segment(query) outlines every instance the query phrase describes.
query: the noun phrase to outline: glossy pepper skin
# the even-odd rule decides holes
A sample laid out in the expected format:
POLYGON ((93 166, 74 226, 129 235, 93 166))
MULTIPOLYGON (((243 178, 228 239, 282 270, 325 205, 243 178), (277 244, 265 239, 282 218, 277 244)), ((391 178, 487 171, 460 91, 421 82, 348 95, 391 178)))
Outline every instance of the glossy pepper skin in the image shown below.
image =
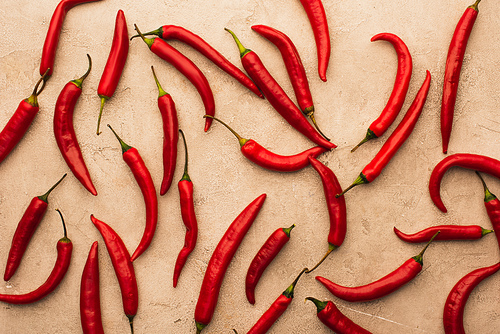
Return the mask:
POLYGON ((96 240, 92 245, 82 274, 80 289, 80 314, 82 329, 84 334, 104 334, 101 316, 100 298, 99 275, 98 244, 96 240))
POLYGON ((483 155, 463 153, 449 155, 435 166, 431 174, 429 184, 429 190, 430 196, 435 205, 443 212, 448 212, 440 196, 440 191, 441 181, 446 172, 453 167, 460 167, 470 169, 489 174, 499 179, 500 179, 500 161, 483 155))
POLYGON ((239 49, 241 61, 244 68, 249 75, 261 90, 266 98, 276 111, 293 127, 314 143, 327 149, 330 150, 337 146, 330 142, 320 135, 318 131, 310 124, 302 113, 268 71, 256 53, 244 47, 233 32, 226 28, 226 29, 233 37, 239 49))
POLYGON ((197 333, 201 333, 202 329, 206 327, 210 322, 216 307, 221 286, 224 276, 233 257, 246 234, 256 218, 266 198, 266 194, 262 194, 249 204, 236 218, 231 224, 219 242, 211 257, 206 270, 200 291, 195 311, 195 318, 197 333))
POLYGON ((126 162, 135 178, 143 195, 146 209, 146 216, 145 229, 141 241, 131 257, 131 262, 136 259, 148 248, 151 243, 155 233, 158 219, 158 201, 153 181, 151 175, 137 149, 130 146, 123 142, 108 123, 108 126, 116 136, 122 148, 122 156, 124 161, 126 162))
POLYGON ((490 230, 487 230, 477 225, 439 225, 430 227, 412 234, 406 234, 394 227, 394 233, 402 240, 409 243, 417 243, 428 242, 439 230, 440 232, 434 240, 476 240, 481 238, 485 235, 494 231, 490 230))
POLYGON ((66 175, 65 173, 62 178, 47 191, 44 195, 38 196, 33 198, 18 224, 15 232, 13 238, 6 263, 6 267, 4 275, 4 280, 7 281, 14 275, 18 268, 29 243, 45 214, 48 206, 48 196, 52 191, 64 178, 66 175))
POLYGON ((478 5, 481 0, 477 0, 474 4, 468 7, 460 19, 456 27, 449 47, 445 70, 442 101, 441 108, 441 129, 443 153, 447 154, 450 138, 457 93, 462 65, 468 40, 478 14, 478 5))
POLYGON ((52 75, 54 67, 54 63, 61 30, 67 12, 76 5, 102 0, 62 0, 55 9, 50 22, 49 27, 43 47, 41 59, 40 69, 39 71, 42 76, 47 72, 46 81, 52 75))
POLYGON ((255 304, 255 289, 264 271, 274 259, 290 239, 290 232, 296 226, 293 225, 288 228, 280 228, 274 231, 265 242, 254 257, 247 271, 245 282, 245 288, 247 299, 251 304, 255 304))
POLYGON ((482 182, 485 194, 484 200, 484 204, 488 215, 492 224, 499 246, 500 248, 500 200, 493 194, 489 190, 486 184, 480 174, 476 172, 480 178, 482 182))
POLYGON ((445 303, 443 314, 443 322, 445 334, 465 334, 465 331, 463 321, 464 310, 469 296, 473 289, 486 278, 496 273, 500 268, 500 263, 475 270, 465 276, 457 282, 450 292, 445 303))
POLYGON ((63 157, 71 171, 80 182, 92 195, 96 196, 97 192, 91 179, 90 174, 84 161, 81 151, 74 129, 73 118, 75 106, 82 92, 82 84, 89 73, 91 68, 91 58, 87 55, 89 59, 89 67, 87 72, 79 79, 73 80, 67 83, 59 95, 56 103, 53 122, 54 134, 59 149, 63 157))

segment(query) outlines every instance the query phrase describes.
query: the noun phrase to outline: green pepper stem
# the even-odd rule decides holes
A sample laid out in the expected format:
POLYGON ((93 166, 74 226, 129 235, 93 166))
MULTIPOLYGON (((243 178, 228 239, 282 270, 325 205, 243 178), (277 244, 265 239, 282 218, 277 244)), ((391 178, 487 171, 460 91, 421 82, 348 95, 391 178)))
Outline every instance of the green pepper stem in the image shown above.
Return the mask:
POLYGON ((285 234, 289 237, 290 237, 290 234, 292 230, 296 225, 294 223, 293 225, 287 228, 284 228, 282 229, 285 234))
POLYGON ((240 41, 234 33, 230 29, 226 28, 224 28, 225 30, 231 34, 237 45, 240 53, 240 58, 243 58, 247 53, 251 52, 251 50, 244 47, 240 41))
POLYGON ((438 235, 441 232, 439 231, 438 230, 428 242, 419 254, 413 257, 414 260, 422 265, 423 265, 423 256, 425 252, 428 247, 432 242, 438 235))
POLYGON ((65 222, 62 214, 60 210, 58 209, 55 210, 59 213, 59 214, 61 218, 62 224, 63 225, 64 237, 63 239, 68 239, 67 236, 67 231, 65 222))
MULTIPOLYGON (((145 33, 141 34, 144 36, 155 35, 159 37, 161 37, 163 33, 162 30, 164 30, 160 27, 161 28, 145 33)), ((132 40, 134 38, 138 37, 142 37, 138 34, 133 36, 129 39, 132 40)))
POLYGON ((165 91, 163 89, 158 80, 153 66, 151 66, 151 67, 155 81, 159 91, 159 98, 165 95, 167 95, 169 94, 165 91))
POLYGON ((96 134, 99 135, 101 134, 100 129, 100 125, 103 109, 105 102, 110 98, 102 95, 99 95, 99 97, 101 98, 100 113, 99 111, 98 122, 97 127, 96 134))
POLYGON ((51 69, 47 69, 45 73, 42 76, 37 82, 30 97, 28 97, 25 101, 31 105, 37 107, 38 105, 37 96, 42 92, 45 87, 48 74, 49 70, 51 69), (38 89, 41 83, 42 87, 38 90, 38 89))
POLYGON ((304 268, 299 274, 288 288, 282 293, 285 297, 289 298, 293 298, 294 294, 294 289, 298 281, 304 272, 305 273, 308 269, 309 268, 304 268))
POLYGON ((180 181, 186 180, 190 182, 191 182, 191 180, 188 174, 188 152, 187 145, 184 133, 180 128, 179 131, 183 139, 184 146, 185 152, 185 158, 184 173, 180 181))
MULTIPOLYGON (((307 113, 307 116, 310 117, 311 120, 316 129, 326 140, 331 141, 320 129, 315 119, 314 114, 314 109, 313 109, 307 113)), ((313 108, 312 106, 311 108, 313 108)))
POLYGON ((57 187, 67 175, 67 173, 65 173, 61 178, 61 179, 54 184, 46 193, 40 196, 38 196, 38 200, 39 199, 47 203, 48 203, 48 197, 52 190, 57 187))
POLYGON ((154 39, 148 38, 145 37, 140 31, 136 24, 134 24, 135 29, 138 33, 142 39, 148 46, 150 48, 151 48, 154 42, 154 39))
POLYGON ((352 149, 351 152, 352 153, 358 149, 356 148, 358 148, 365 143, 370 140, 373 139, 377 138, 377 137, 372 130, 368 129, 366 134, 365 138, 352 149))
POLYGON ((126 151, 127 151, 132 148, 132 147, 127 144, 123 141, 109 124, 106 125, 111 129, 111 130, 116 137, 120 143, 122 150, 123 155, 126 151))
POLYGON ((476 11, 478 11, 478 5, 481 0, 477 0, 474 4, 468 7, 469 8, 471 8, 475 10, 476 11))
POLYGON ((489 202, 489 201, 497 199, 497 197, 489 191, 489 190, 484 180, 478 171, 476 171, 476 173, 480 179, 483 185, 485 195, 484 202, 489 202))
POLYGON ((324 302, 319 300, 312 297, 308 297, 304 299, 307 300, 311 301, 316 305, 317 309, 317 313, 321 312, 327 306, 328 302, 324 302))
POLYGON ((205 115, 202 117, 207 118, 207 117, 217 121, 224 125, 224 126, 236 136, 241 146, 245 145, 245 143, 249 140, 244 138, 243 138, 237 133, 229 126, 226 123, 219 119, 210 115, 205 115))
POLYGON ((92 62, 91 58, 89 54, 87 54, 88 59, 89 63, 88 68, 86 72, 83 76, 78 79, 70 81, 73 83, 79 88, 81 88, 84 80, 86 79, 90 72, 92 67, 92 62))
POLYGON ((493 230, 485 229, 481 227, 481 235, 482 237, 490 233, 495 231, 493 230))
POLYGON ((366 178, 366 176, 362 173, 360 173, 360 174, 354 182, 347 188, 339 194, 335 195, 336 198, 338 198, 341 196, 342 196, 348 191, 354 187, 358 185, 369 183, 369 182, 366 178))
POLYGON ((127 315, 127 317, 128 317, 131 330, 131 334, 134 334, 133 323, 133 321, 134 315, 131 316, 127 315))
POLYGON ((312 269, 305 271, 306 275, 307 274, 313 271, 322 264, 332 251, 336 249, 338 247, 330 243, 329 244, 328 250, 326 253, 323 257, 312 269))

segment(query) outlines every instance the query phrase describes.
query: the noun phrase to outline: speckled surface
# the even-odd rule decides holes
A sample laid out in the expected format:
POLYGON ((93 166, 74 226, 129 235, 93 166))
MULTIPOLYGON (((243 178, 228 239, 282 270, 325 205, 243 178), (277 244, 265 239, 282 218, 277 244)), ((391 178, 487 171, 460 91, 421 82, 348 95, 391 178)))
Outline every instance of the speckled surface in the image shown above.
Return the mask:
MULTIPOLYGON (((68 13, 61 36, 53 75, 39 99, 40 111, 24 139, 0 166, 0 267, 3 271, 12 235, 31 198, 42 194, 68 170, 53 138, 52 119, 56 99, 65 83, 82 75, 87 67, 86 52, 92 56, 94 67, 84 86, 74 117, 76 133, 99 196, 93 198, 71 174, 50 196, 48 211, 30 245, 19 270, 9 283, 0 282, 0 293, 23 293, 38 287, 49 275, 56 257, 55 244, 62 234, 56 207, 64 213, 75 249, 68 274, 55 292, 37 304, 21 306, 0 304, 0 334, 80 333, 79 288, 82 270, 92 241, 99 240, 102 315, 106 333, 130 333, 123 310, 118 284, 102 239, 90 221, 90 213, 113 226, 132 253, 143 233, 145 212, 142 196, 133 176, 122 159, 120 146, 106 127, 100 136, 94 135, 100 101, 96 91, 109 52, 117 9, 123 9, 131 36, 134 22, 143 30, 153 30, 164 24, 178 24, 200 35, 241 69, 237 48, 224 27, 232 29, 246 46, 257 52, 286 92, 293 94, 281 57, 273 45, 250 30, 252 24, 266 24, 285 32, 294 41, 305 65, 315 102, 317 121, 339 147, 319 158, 332 169, 346 188, 375 154, 402 118, 429 70, 433 77, 425 109, 412 135, 376 181, 347 193, 348 227, 346 240, 315 273, 349 286, 364 284, 382 277, 419 252, 422 246, 405 244, 392 233, 393 225, 409 233, 437 224, 476 224, 492 228, 484 208, 482 186, 472 171, 451 169, 443 179, 442 197, 450 212, 443 214, 431 203, 427 186, 432 168, 442 159, 439 120, 444 65, 450 40, 457 22, 471 0, 323 1, 330 26, 332 53, 326 84, 317 77, 316 51, 311 29, 300 2, 247 0, 231 1, 128 1, 106 0, 75 7, 68 13), (381 139, 367 143, 351 155, 350 149, 362 139, 369 124, 380 114, 392 89, 397 63, 395 52, 389 42, 369 42, 372 35, 389 31, 404 39, 413 57, 414 69, 406 102, 397 120, 381 139)), ((118 90, 105 106, 102 123, 112 125, 126 142, 140 150, 158 188, 161 181, 161 120, 156 103, 157 91, 149 67, 155 65, 160 82, 176 102, 180 126, 186 133, 190 157, 189 171, 195 187, 195 206, 200 230, 197 247, 188 260, 175 290, 172 286, 173 265, 185 239, 175 182, 182 177, 182 147, 172 189, 159 200, 159 224, 151 247, 135 263, 140 295, 134 333, 195 333, 193 315, 202 280, 210 255, 229 224, 249 202, 264 192, 269 197, 229 267, 213 320, 203 333, 232 333, 232 327, 244 334, 305 266, 313 266, 327 249, 328 216, 320 179, 311 167, 289 174, 267 172, 243 158, 236 139, 216 122, 207 134, 203 132, 203 105, 196 90, 179 72, 150 52, 142 41, 134 38, 118 90), (288 244, 265 272, 256 290, 256 306, 249 305, 244 294, 244 275, 254 255, 273 230, 296 224, 288 244)), ((294 301, 269 333, 329 333, 328 329, 317 319, 314 305, 303 301, 306 296, 333 300, 347 316, 373 333, 443 333, 442 310, 448 293, 458 279, 474 269, 496 263, 500 256, 494 234, 473 242, 436 242, 426 252, 423 271, 409 285, 378 301, 354 304, 335 299, 311 275, 302 277, 297 286, 294 301)), ((494 1, 483 1, 465 56, 449 153, 468 152, 500 159, 499 103, 500 79, 500 5, 494 1)), ((0 6, 0 126, 4 126, 21 99, 28 98, 37 79, 42 46, 57 0, 3 0, 0 6)), ((311 147, 311 143, 294 130, 268 105, 186 45, 171 43, 193 60, 207 76, 215 95, 216 114, 244 136, 279 154, 294 154, 311 147)), ((485 280, 471 295, 465 311, 465 328, 468 333, 498 333, 500 329, 499 275, 485 280)), ((500 181, 485 175, 490 191, 500 195, 500 181)))

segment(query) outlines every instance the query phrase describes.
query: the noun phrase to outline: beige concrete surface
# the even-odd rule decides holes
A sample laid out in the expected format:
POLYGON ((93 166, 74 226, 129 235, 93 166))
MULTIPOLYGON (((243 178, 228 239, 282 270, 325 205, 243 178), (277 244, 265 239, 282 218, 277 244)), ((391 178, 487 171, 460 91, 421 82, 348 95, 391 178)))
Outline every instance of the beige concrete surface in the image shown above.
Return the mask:
MULTIPOLYGON (((346 240, 315 273, 349 286, 365 284, 385 275, 419 252, 422 246, 402 243, 392 232, 393 225, 409 233, 437 224, 478 224, 491 229, 483 204, 482 186, 473 172, 454 168, 443 178, 442 197, 450 212, 443 214, 433 205, 428 194, 428 180, 433 167, 442 159, 439 120, 443 75, 448 46, 458 20, 472 0, 323 1, 329 21, 332 49, 327 83, 321 82, 317 74, 316 52, 311 28, 299 1, 224 0, 220 1, 127 1, 108 0, 77 6, 68 13, 62 32, 53 76, 39 99, 40 111, 23 140, 0 166, 0 266, 2 274, 13 233, 32 197, 42 194, 67 171, 69 175, 50 197, 48 210, 25 255, 20 268, 10 282, 0 282, 0 293, 23 293, 36 288, 50 275, 56 256, 55 242, 63 235, 56 207, 63 211, 75 249, 68 274, 54 293, 33 305, 17 306, 0 303, 0 334, 81 333, 79 310, 80 277, 92 241, 99 241, 102 316, 106 333, 129 333, 118 284, 102 239, 90 221, 90 213, 109 224, 120 234, 131 253, 143 234, 145 211, 142 195, 111 132, 104 126, 102 136, 94 135, 99 106, 97 88, 110 48, 117 9, 124 10, 130 36, 135 22, 144 32, 166 24, 178 24, 197 33, 241 68, 237 48, 224 27, 232 29, 246 46, 257 52, 287 93, 294 95, 278 50, 250 29, 252 24, 266 24, 285 32, 295 43, 305 65, 316 106, 317 121, 339 148, 320 157, 337 175, 343 187, 350 185, 402 119, 429 69, 433 77, 427 103, 412 135, 375 182, 355 188, 347 194, 348 228, 346 240), (82 75, 87 67, 86 53, 91 54, 94 64, 76 108, 74 120, 82 151, 99 195, 91 196, 68 170, 53 138, 52 119, 57 97, 65 83, 82 75), (387 42, 369 42, 372 35, 389 31, 404 39, 413 57, 414 69, 406 102, 397 120, 381 139, 370 142, 351 155, 350 149, 363 138, 367 127, 381 112, 393 87, 397 61, 393 47, 387 42)), ((203 333, 232 333, 232 327, 244 334, 305 266, 313 266, 327 249, 328 217, 320 178, 311 167, 288 175, 266 171, 244 159, 235 138, 216 122, 207 134, 203 132, 203 104, 192 84, 171 66, 152 54, 141 40, 130 42, 130 53, 116 93, 106 104, 102 122, 111 124, 126 142, 140 150, 158 188, 161 181, 161 119, 156 105, 157 91, 149 68, 154 64, 160 81, 176 102, 180 126, 186 132, 199 228, 198 245, 188 260, 175 290, 172 286, 173 266, 186 234, 181 220, 176 183, 182 176, 183 152, 181 146, 172 190, 159 199, 159 224, 151 247, 135 262, 139 291, 139 309, 134 321, 136 333, 194 333, 194 310, 208 260, 227 227, 245 206, 263 192, 269 197, 228 269, 213 320, 203 333), (251 306, 245 299, 244 278, 251 259, 273 230, 296 224, 290 241, 262 277, 256 291, 256 306, 251 306)), ((443 333, 442 310, 448 293, 458 279, 474 269, 496 263, 500 255, 495 235, 473 242, 435 242, 425 254, 423 271, 409 285, 378 301, 355 304, 336 299, 309 274, 298 282, 294 302, 268 333, 326 333, 330 332, 317 318, 314 305, 303 301, 306 296, 333 300, 349 318, 373 333, 443 333)), ((480 12, 465 55, 449 153, 469 152, 500 159, 499 101, 500 81, 500 3, 486 0, 480 3, 480 12)), ((38 77, 41 49, 57 0, 2 0, 0 7, 0 126, 4 126, 21 99, 28 97, 38 77)), ((294 154, 311 147, 311 143, 292 128, 268 105, 186 45, 172 42, 204 71, 215 94, 216 114, 244 136, 279 154, 294 154)), ((500 277, 496 275, 484 281, 471 295, 465 311, 466 333, 500 333, 500 277)), ((500 180, 485 176, 492 192, 500 195, 500 180)))

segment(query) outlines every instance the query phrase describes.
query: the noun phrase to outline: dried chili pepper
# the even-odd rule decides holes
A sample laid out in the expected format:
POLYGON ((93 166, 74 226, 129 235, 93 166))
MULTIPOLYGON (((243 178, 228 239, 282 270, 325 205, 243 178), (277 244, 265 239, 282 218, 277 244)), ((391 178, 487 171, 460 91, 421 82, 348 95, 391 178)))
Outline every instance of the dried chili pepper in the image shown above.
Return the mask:
POLYGON ((193 188, 193 184, 188 174, 188 155, 187 146, 184 134, 181 129, 180 131, 183 139, 185 151, 185 162, 184 173, 181 179, 178 183, 178 186, 180 198, 180 204, 182 219, 186 229, 185 243, 178 256, 174 267, 173 286, 177 286, 178 279, 184 265, 189 255, 193 250, 196 244, 198 232, 198 226, 194 208, 193 188))
POLYGON ((120 286, 124 311, 129 321, 132 334, 133 332, 133 317, 137 314, 138 304, 138 288, 134 268, 129 253, 120 237, 110 226, 91 215, 91 220, 102 236, 111 259, 112 264, 120 286))
POLYGON ((494 231, 492 230, 487 230, 478 225, 439 225, 430 227, 412 234, 406 234, 394 227, 394 233, 402 240, 409 243, 417 243, 428 242, 436 232, 440 231, 440 234, 434 240, 476 240, 481 238, 485 235, 494 231))
POLYGON ((39 110, 38 100, 37 97, 43 90, 45 86, 45 81, 48 71, 39 80, 35 86, 31 96, 21 101, 18 107, 5 126, 0 133, 0 164, 5 159, 24 136, 34 119, 39 110), (39 85, 43 83, 41 88, 38 91, 39 85))
POLYGON ((245 283, 245 288, 247 299, 251 304, 255 304, 255 289, 263 273, 268 266, 274 259, 285 245, 290 239, 290 232, 296 226, 294 224, 288 228, 279 228, 272 233, 259 250, 253 259, 247 271, 245 283))
POLYGON ((131 257, 131 261, 133 261, 139 257, 149 246, 155 233, 158 219, 158 202, 155 187, 151 175, 137 149, 134 148, 126 144, 108 124, 108 126, 114 134, 120 143, 122 150, 123 159, 127 164, 132 172, 136 180, 143 195, 146 209, 146 218, 145 229, 141 241, 131 257))
POLYGON ((322 259, 310 270, 305 273, 309 273, 316 269, 328 256, 331 252, 341 246, 345 238, 347 227, 345 196, 337 197, 335 196, 342 191, 339 181, 331 169, 326 166, 310 155, 309 160, 311 165, 318 173, 322 181, 325 197, 329 215, 330 225, 330 229, 328 237, 328 250, 322 259))
POLYGON ((300 1, 306 12, 314 34, 317 51, 318 61, 318 73, 321 80, 327 82, 326 73, 330 57, 331 49, 329 32, 326 14, 321 0, 300 0, 300 1))
POLYGON ((279 49, 288 73, 299 107, 305 115, 309 117, 318 131, 325 139, 329 140, 319 128, 314 117, 314 105, 306 73, 298 52, 295 46, 289 37, 282 32, 265 25, 254 25, 251 28, 274 44, 279 49))
POLYGON ((104 105, 107 100, 112 97, 116 89, 124 68, 128 54, 129 46, 128 31, 124 14, 122 10, 119 10, 116 17, 114 34, 111 48, 109 56, 99 83, 97 93, 101 100, 101 103, 96 133, 99 135, 100 124, 104 105))
POLYGON ((460 279, 452 289, 449 294, 445 303, 443 314, 443 322, 445 334, 465 334, 463 322, 464 309, 469 296, 473 289, 486 278, 497 272, 500 268, 500 263, 475 270, 460 279))
POLYGON ((417 122, 425 104, 430 86, 431 76, 429 70, 427 72, 426 78, 409 109, 401 122, 388 139, 377 154, 367 166, 363 170, 355 181, 341 193, 337 195, 339 197, 355 186, 362 184, 370 183, 378 177, 382 171, 409 136, 413 130, 417 122))
POLYGON ((84 334, 104 334, 101 316, 100 299, 99 276, 98 245, 97 240, 92 244, 82 275, 80 290, 80 313, 82 329, 84 334))
POLYGON ((412 57, 405 43, 396 35, 389 33, 381 33, 372 37, 371 42, 381 40, 390 42, 394 46, 398 59, 398 67, 395 81, 393 89, 388 101, 385 107, 378 118, 369 126, 365 138, 350 151, 353 152, 360 146, 369 140, 377 138, 384 134, 394 121, 398 115, 404 103, 407 93, 412 73, 412 57))
POLYGON ((317 309, 317 316, 321 321, 324 324, 330 329, 335 332, 341 334, 370 334, 372 333, 364 329, 360 326, 356 324, 350 319, 345 316, 336 306, 333 302, 329 301, 323 302, 311 297, 307 297, 306 300, 312 301, 316 305, 317 309))
MULTIPOLYGON (((224 71, 230 75, 258 96, 264 98, 258 87, 254 84, 252 80, 246 76, 243 72, 228 60, 219 52, 206 42, 206 41, 196 34, 182 27, 174 25, 165 25, 157 29, 143 34, 144 36, 155 35, 165 40, 178 40, 188 45, 196 50, 224 71)), ((140 35, 135 35, 130 38, 140 37, 140 35)))
MULTIPOLYGON (((236 136, 240 144, 242 154, 249 160, 262 167, 268 170, 283 172, 292 172, 297 171, 309 165, 308 156, 316 157, 325 152, 326 152, 326 149, 320 146, 314 147, 295 155, 289 156, 278 155, 266 149, 252 139, 245 139, 240 136, 225 123, 219 119, 214 117, 211 117, 224 125, 228 129, 236 136)), ((211 116, 206 115, 203 117, 209 117, 211 116)))
MULTIPOLYGON (((180 72, 193 84, 199 93, 205 107, 205 113, 214 117, 215 111, 215 104, 213 94, 207 79, 198 67, 188 58, 160 38, 145 38, 135 24, 135 29, 152 52, 175 67, 180 72)), ((208 131, 213 119, 207 118, 205 123, 205 127, 204 131, 208 131)))
POLYGON ((67 12, 72 8, 77 5, 90 2, 100 1, 102 0, 62 0, 55 9, 50 22, 49 27, 43 47, 40 68, 39 73, 43 76, 46 72, 47 74, 44 79, 44 81, 48 80, 52 74, 54 67, 55 56, 63 23, 67 12))
POLYGON ((321 276, 316 276, 316 280, 323 284, 331 293, 337 297, 350 302, 361 302, 379 299, 397 290, 417 276, 418 273, 422 270, 423 262, 423 254, 429 245, 439 233, 438 231, 431 239, 419 254, 411 258, 405 262, 398 268, 389 274, 374 282, 362 286, 352 287, 345 287, 337 284, 321 276))
POLYGON ((447 153, 452 127, 454 110, 455 106, 458 87, 463 60, 468 40, 472 29, 478 14, 478 5, 481 0, 477 0, 475 3, 467 8, 456 26, 455 31, 451 40, 448 52, 445 70, 442 101, 441 108, 441 129, 443 153, 447 153))
POLYGON ((64 231, 64 237, 60 239, 57 244, 57 258, 54 266, 48 278, 40 287, 28 293, 17 295, 0 294, 0 301, 3 302, 13 304, 29 304, 41 300, 56 289, 65 276, 70 264, 73 247, 71 240, 67 236, 66 228, 63 217, 60 211, 56 210, 59 214, 61 218, 64 231))
POLYGON ((485 194, 484 201, 487 213, 489 217, 493 227, 499 246, 500 246, 500 200, 493 194, 489 190, 486 184, 480 174, 476 170, 476 174, 478 175, 482 182, 485 194))
POLYGON ((245 70, 261 90, 267 99, 273 107, 289 124, 306 137, 316 144, 330 150, 337 146, 327 140, 317 132, 315 128, 310 124, 302 113, 268 71, 256 53, 244 47, 234 33, 230 30, 225 28, 233 37, 238 47, 242 64, 245 70))
POLYGON ((249 204, 236 218, 231 224, 219 242, 211 257, 206 270, 195 310, 195 318, 197 333, 200 333, 210 322, 213 316, 217 302, 222 282, 227 269, 235 253, 258 214, 266 198, 266 194, 262 194, 249 204))
POLYGON ((64 174, 62 178, 56 183, 44 194, 33 198, 18 224, 18 225, 14 234, 6 264, 6 267, 4 276, 4 280, 7 281, 14 275, 20 264, 23 256, 32 237, 44 216, 48 206, 48 196, 57 185, 65 178, 67 174, 64 174))
POLYGON ((54 132, 55 138, 60 151, 69 168, 84 187, 92 194, 96 196, 97 192, 93 184, 88 170, 86 166, 74 131, 73 118, 75 106, 82 92, 82 86, 83 82, 90 72, 92 64, 90 56, 88 54, 89 66, 87 71, 81 78, 68 82, 60 93, 56 103, 53 122, 54 132))
POLYGON ((307 268, 304 268, 289 287, 277 298, 269 308, 258 320, 254 325, 246 334, 265 334, 272 326, 277 320, 286 310, 291 303, 293 299, 294 295, 294 289, 299 279, 303 273, 307 271, 307 268))
POLYGON ((446 172, 453 167, 460 167, 470 169, 489 174, 499 179, 500 179, 500 161, 483 155, 462 153, 460 154, 455 154, 448 156, 445 158, 435 166, 431 174, 429 184, 429 190, 430 196, 435 205, 443 212, 448 212, 442 201, 440 195, 440 191, 441 181, 446 172))

